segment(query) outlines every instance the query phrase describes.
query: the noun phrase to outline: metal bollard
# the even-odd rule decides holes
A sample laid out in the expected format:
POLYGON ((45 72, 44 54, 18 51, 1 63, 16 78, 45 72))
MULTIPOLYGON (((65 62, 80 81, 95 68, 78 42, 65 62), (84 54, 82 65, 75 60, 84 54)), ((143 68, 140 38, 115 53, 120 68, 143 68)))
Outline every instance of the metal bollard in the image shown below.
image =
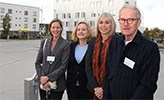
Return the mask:
POLYGON ((38 84, 34 73, 34 76, 30 78, 25 78, 24 81, 24 100, 38 100, 38 84))

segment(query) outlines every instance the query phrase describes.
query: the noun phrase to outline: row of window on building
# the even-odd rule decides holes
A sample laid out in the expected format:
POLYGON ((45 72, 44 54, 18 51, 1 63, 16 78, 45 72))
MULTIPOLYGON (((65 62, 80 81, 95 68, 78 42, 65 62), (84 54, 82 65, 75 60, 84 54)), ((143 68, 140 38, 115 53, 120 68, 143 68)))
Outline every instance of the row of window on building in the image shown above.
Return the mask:
MULTIPOLYGON (((85 12, 76 12, 74 18, 86 18, 87 17, 85 12)), ((62 15, 62 19, 68 19, 73 18, 71 15, 71 13, 63 13, 62 15)), ((103 12, 96 12, 98 13, 92 12, 94 13, 91 13, 89 17, 95 18, 93 17, 97 17, 103 12)), ((115 16, 116 12, 115 10, 109 10, 110 13, 114 16, 115 16)), ((57 14, 55 14, 56 18, 59 18, 59 15, 57 14)))
MULTIPOLYGON (((20 17, 15 17, 14 21, 15 19, 15 21, 19 21, 20 20, 21 22, 22 18, 20 17)), ((2 19, 6 16, 4 15, 0 15, 0 20, 4 20, 2 19)), ((24 17, 24 22, 28 22, 28 17, 24 17)), ((38 18, 33 18, 33 21, 31 22, 36 23, 37 19, 38 18)), ((13 19, 11 15, 10 17, 10 21, 12 21, 13 19)))
MULTIPOLYGON (((5 12, 6 9, 4 8, 0 8, 0 12, 1 14, 5 14, 6 10, 5 12)), ((11 9, 7 9, 8 11, 7 10, 8 14, 13 14, 13 10, 11 9)), ((15 12, 16 14, 19 13, 21 14, 23 12, 21 11, 16 10, 15 12)), ((29 16, 28 11, 24 11, 24 15, 28 16, 28 14, 29 16)), ((35 10, 33 13, 33 16, 37 16, 37 12, 35 10)))
MULTIPOLYGON (((78 21, 62 21, 62 24, 64 27, 71 28, 75 27, 77 25, 78 21)), ((96 23, 94 20, 93 21, 89 21, 89 24, 92 26, 90 27, 95 27, 96 23)))
MULTIPOLYGON (((28 24, 22 24, 24 25, 20 24, 14 24, 14 26, 19 28, 20 27, 28 28, 28 24)), ((0 28, 4 27, 3 26, 3 23, 1 21, 0 23, 0 28)), ((34 24, 32 26, 33 29, 36 29, 36 26, 38 25, 34 24)), ((13 25, 11 24, 13 23, 10 23, 10 27, 11 29, 13 25)))
MULTIPOLYGON (((102 6, 102 2, 104 1, 101 0, 92 0, 94 1, 90 1, 89 5, 91 8, 95 8, 100 7, 102 6)), ((80 9, 85 9, 86 5, 87 4, 83 3, 79 2, 81 3, 77 2, 75 3, 74 4, 74 8, 75 10, 80 9)), ((69 5, 62 5, 64 6, 60 6, 62 10, 70 10, 71 6, 69 5)), ((114 0, 108 0, 108 6, 113 6, 114 2, 114 0)), ((67 1, 67 3, 71 2, 71 0, 62 0, 62 1, 60 2, 64 3, 67 1)), ((56 3, 58 3, 61 1, 58 0, 56 0, 56 3)))
MULTIPOLYGON (((22 13, 22 11, 15 10, 15 12, 13 15, 13 9, 10 9, 0 8, 0 28, 4 27, 3 26, 3 18, 5 17, 6 11, 8 13, 10 17, 10 21, 14 20, 15 23, 10 23, 11 28, 14 27, 19 27, 17 28, 21 27, 28 28, 29 26, 28 25, 29 19, 28 14, 29 16, 29 12, 28 11, 24 11, 23 17, 22 15, 18 15, 22 13), (15 17, 13 19, 13 16, 17 16, 15 17)), ((33 23, 32 28, 35 29, 36 29, 37 16, 37 12, 35 11, 33 11, 33 16, 32 25, 33 23)))

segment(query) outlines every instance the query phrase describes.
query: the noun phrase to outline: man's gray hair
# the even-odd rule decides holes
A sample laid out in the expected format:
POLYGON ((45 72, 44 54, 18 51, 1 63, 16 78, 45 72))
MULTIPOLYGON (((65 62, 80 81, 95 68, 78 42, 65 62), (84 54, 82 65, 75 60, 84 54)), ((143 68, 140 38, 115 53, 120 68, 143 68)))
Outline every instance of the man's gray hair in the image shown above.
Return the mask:
POLYGON ((125 5, 121 8, 119 12, 119 17, 122 10, 127 8, 134 9, 136 12, 137 16, 136 17, 140 19, 141 18, 141 14, 138 8, 134 6, 128 4, 126 5, 125 5))

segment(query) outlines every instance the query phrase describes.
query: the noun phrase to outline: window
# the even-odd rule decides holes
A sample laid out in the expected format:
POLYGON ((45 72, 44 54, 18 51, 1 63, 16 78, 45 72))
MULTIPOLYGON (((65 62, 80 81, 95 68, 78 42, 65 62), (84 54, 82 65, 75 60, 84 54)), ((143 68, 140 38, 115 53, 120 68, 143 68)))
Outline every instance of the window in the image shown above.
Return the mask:
POLYGON ((33 18, 33 22, 36 23, 36 18, 33 18))
POLYGON ((96 17, 96 13, 91 13, 91 17, 96 17))
POLYGON ((127 1, 124 3, 129 4, 129 2, 127 1))
POLYGON ((81 15, 82 18, 85 18, 85 12, 82 12, 81 15))
POLYGON ((36 24, 33 24, 33 29, 36 29, 36 24))
POLYGON ((5 12, 5 8, 1 8, 0 10, 2 11, 0 11, 3 15, 5 12))
POLYGON ((4 20, 2 19, 6 16, 3 15, 0 15, 0 20, 4 20))
POLYGON ((78 25, 77 24, 77 21, 74 21, 74 26, 78 25))
POLYGON ((28 15, 28 11, 24 11, 24 15, 28 15))
POLYGON ((90 21, 90 24, 93 28, 95 25, 95 21, 90 21))
POLYGON ((28 17, 24 17, 24 22, 28 22, 28 17))
POLYGON ((34 11, 33 14, 33 16, 37 16, 37 12, 34 11))
POLYGON ((66 27, 69 27, 70 25, 70 23, 68 22, 66 22, 66 27))
POLYGON ((62 14, 62 18, 65 19, 66 18, 66 14, 64 14, 66 13, 62 14))
POLYGON ((57 18, 58 18, 58 14, 55 14, 54 17, 57 18))
POLYGON ((116 10, 111 10, 109 11, 114 17, 116 14, 116 10))
POLYGON ((67 16, 67 18, 71 18, 71 13, 68 13, 67 16))
POLYGON ((75 18, 79 18, 80 15, 78 11, 76 14, 75 12, 75 18))
POLYGON ((24 28, 28 28, 28 24, 24 24, 24 28))
POLYGON ((12 14, 12 9, 8 9, 8 14, 12 14))

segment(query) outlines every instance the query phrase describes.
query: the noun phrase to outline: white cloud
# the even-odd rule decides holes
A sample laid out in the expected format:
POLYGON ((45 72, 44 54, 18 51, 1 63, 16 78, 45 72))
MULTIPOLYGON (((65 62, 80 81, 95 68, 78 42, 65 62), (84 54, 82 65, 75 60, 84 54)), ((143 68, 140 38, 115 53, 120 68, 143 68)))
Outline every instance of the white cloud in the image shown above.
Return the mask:
POLYGON ((138 4, 137 2, 139 9, 141 10, 143 17, 144 15, 144 19, 143 23, 144 21, 144 26, 149 28, 153 28, 157 27, 161 29, 164 29, 164 12, 163 14, 164 8, 164 0, 137 0, 138 4))
POLYGON ((14 4, 27 5, 38 7, 40 7, 41 3, 40 0, 0 0, 0 2, 10 3, 14 4))

